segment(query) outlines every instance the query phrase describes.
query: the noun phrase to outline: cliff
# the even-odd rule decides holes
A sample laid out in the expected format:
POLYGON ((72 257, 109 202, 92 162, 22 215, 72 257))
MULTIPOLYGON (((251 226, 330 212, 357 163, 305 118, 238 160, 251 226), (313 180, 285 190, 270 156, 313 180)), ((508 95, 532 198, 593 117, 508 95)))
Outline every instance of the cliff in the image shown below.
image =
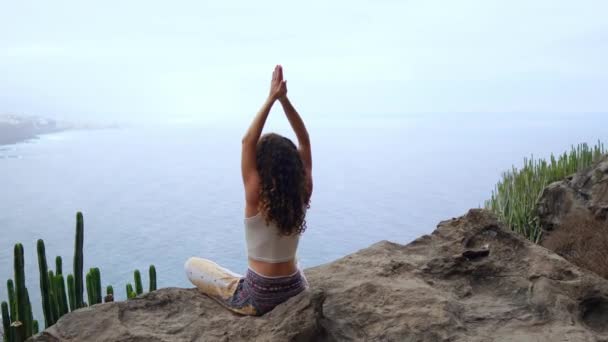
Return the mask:
POLYGON ((543 231, 541 245, 554 251, 571 262, 583 268, 590 270, 603 277, 608 279, 608 155, 590 167, 563 180, 551 184, 545 188, 539 201, 537 207, 543 231))
POLYGON ((194 289, 165 288, 128 301, 102 304, 72 312, 60 319, 57 324, 35 337, 35 341, 355 341, 608 341, 608 281, 570 263, 558 255, 540 246, 535 245, 504 229, 488 211, 476 209, 459 218, 441 222, 434 232, 405 245, 383 241, 334 262, 304 270, 311 284, 311 290, 291 299, 263 317, 241 317, 230 313, 194 289))

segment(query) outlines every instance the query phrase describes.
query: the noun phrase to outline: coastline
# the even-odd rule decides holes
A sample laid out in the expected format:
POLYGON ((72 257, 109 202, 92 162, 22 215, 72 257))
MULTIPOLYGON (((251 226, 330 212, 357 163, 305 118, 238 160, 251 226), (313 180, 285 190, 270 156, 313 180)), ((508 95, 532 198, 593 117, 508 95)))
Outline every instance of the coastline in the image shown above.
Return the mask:
POLYGON ((12 132, 9 134, 5 135, 5 132, 0 128, 0 146, 12 145, 38 139, 41 135, 57 133, 62 132, 68 129, 61 129, 49 131, 31 133, 29 132, 12 132))
POLYGON ((10 145, 38 138, 40 135, 54 133, 66 130, 70 128, 67 124, 61 123, 51 119, 46 119, 35 117, 31 117, 12 115, 0 115, 0 145, 10 145))
POLYGON ((18 116, 10 115, 0 115, 0 146, 9 145, 25 142, 32 140, 37 139, 42 135, 62 132, 70 130, 83 130, 117 128, 116 124, 104 126, 93 125, 89 124, 75 124, 59 121, 52 119, 48 119, 30 116, 18 116))

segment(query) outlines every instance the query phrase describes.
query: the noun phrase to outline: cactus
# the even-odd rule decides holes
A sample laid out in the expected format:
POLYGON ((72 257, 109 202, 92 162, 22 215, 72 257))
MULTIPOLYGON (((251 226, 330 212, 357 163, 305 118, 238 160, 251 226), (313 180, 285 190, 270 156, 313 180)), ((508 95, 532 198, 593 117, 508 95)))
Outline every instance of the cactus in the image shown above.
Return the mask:
POLYGON ((25 336, 25 328, 23 323, 19 321, 13 321, 11 324, 10 328, 11 332, 10 334, 12 338, 12 342, 21 342, 25 341, 26 337, 25 336))
POLYGON ((10 317, 11 317, 15 320, 17 316, 16 311, 17 313, 16 300, 16 295, 14 289, 14 283, 12 279, 8 279, 7 282, 7 288, 9 300, 10 317))
POLYGON ((131 283, 128 283, 126 286, 127 299, 131 299, 136 297, 136 295, 134 291, 131 283))
POLYGON ((27 326, 28 321, 27 318, 27 304, 25 282, 23 247, 21 243, 17 243, 14 248, 14 260, 15 286, 17 301, 16 319, 12 322, 19 321, 23 324, 23 328, 17 328, 23 330, 17 332, 23 334, 24 339, 28 337, 27 332, 32 331, 27 326))
POLYGON ((10 340, 10 327, 11 323, 8 304, 6 302, 2 302, 0 306, 1 306, 1 310, 2 320, 4 335, 4 340, 5 342, 9 342, 10 340))
POLYGON ((27 288, 25 288, 26 311, 25 315, 25 319, 26 323, 25 325, 26 329, 28 329, 26 332, 26 336, 32 336, 33 332, 33 316, 30 299, 29 298, 29 293, 27 288))
POLYGON ((140 296, 143 292, 143 288, 141 279, 141 275, 139 270, 135 270, 134 273, 134 278, 136 294, 140 296))
POLYGON ((86 274, 86 284, 87 298, 90 306, 94 304, 93 296, 92 281, 92 275, 90 271, 86 274))
POLYGON ((37 320, 34 320, 33 323, 32 331, 32 335, 38 334, 39 332, 39 325, 37 320))
POLYGON ((58 294, 58 290, 56 289, 55 276, 53 271, 49 269, 48 273, 49 289, 49 293, 51 309, 51 314, 54 322, 56 322, 61 316, 59 308, 58 294))
POLYGON ((154 265, 150 265, 149 270, 149 277, 150 281, 149 292, 155 291, 157 289, 156 274, 156 270, 154 265))
POLYGON ((62 316, 69 312, 68 301, 65 288, 65 283, 64 278, 62 274, 55 275, 55 286, 58 304, 59 304, 59 310, 60 316, 62 316))
POLYGON ((114 294, 113 287, 110 285, 108 285, 106 289, 106 295, 104 299, 105 304, 106 303, 115 301, 114 300, 114 294))
POLYGON ((73 261, 74 269, 74 280, 75 290, 76 308, 80 308, 83 307, 83 241, 84 229, 83 216, 81 212, 78 212, 76 218, 76 233, 75 242, 74 263, 73 261))
POLYGON ((69 274, 67 277, 68 294, 70 311, 73 311, 77 309, 76 306, 76 300, 74 284, 74 278, 72 274, 69 274))
POLYGON ((102 294, 101 285, 100 272, 98 268, 91 268, 87 274, 86 278, 87 286, 87 290, 89 305, 97 304, 102 302, 102 294))
POLYGON ((96 303, 102 303, 102 295, 101 278, 100 271, 98 267, 92 269, 93 281, 92 285, 94 289, 95 299, 96 303))
POLYGON ((46 258, 45 253, 45 246, 43 240, 39 239, 37 242, 37 247, 38 259, 40 278, 40 287, 41 291, 42 307, 45 320, 45 327, 48 328, 56 322, 53 319, 51 312, 50 287, 49 281, 47 276, 48 270, 46 258))
POLYGON ((61 256, 57 256, 55 260, 56 264, 56 271, 55 269, 56 275, 58 275, 62 274, 62 260, 61 256))

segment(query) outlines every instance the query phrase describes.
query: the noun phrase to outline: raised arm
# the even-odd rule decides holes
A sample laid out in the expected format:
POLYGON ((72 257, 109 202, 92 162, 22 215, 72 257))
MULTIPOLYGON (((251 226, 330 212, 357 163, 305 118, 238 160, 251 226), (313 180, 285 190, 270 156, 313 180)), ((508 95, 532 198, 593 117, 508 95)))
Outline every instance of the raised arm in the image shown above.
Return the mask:
POLYGON ((286 95, 279 99, 290 124, 296 135, 298 142, 298 148, 303 162, 308 172, 312 171, 312 159, 310 138, 304 123, 302 119, 286 95))
POLYGON ((284 96, 286 92, 286 86, 283 80, 282 69, 280 65, 277 65, 273 73, 269 95, 255 117, 252 123, 246 132, 242 140, 242 161, 241 165, 247 203, 254 205, 257 200, 257 191, 259 184, 259 176, 256 165, 256 149, 257 143, 260 137, 265 123, 272 106, 277 99, 284 96))

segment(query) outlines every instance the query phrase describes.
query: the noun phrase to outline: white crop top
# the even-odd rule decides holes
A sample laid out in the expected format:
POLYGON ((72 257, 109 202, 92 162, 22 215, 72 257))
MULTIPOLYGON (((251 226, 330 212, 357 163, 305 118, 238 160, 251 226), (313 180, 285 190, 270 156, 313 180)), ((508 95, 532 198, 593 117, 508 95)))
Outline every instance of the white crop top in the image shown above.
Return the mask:
POLYGON ((295 234, 288 236, 280 235, 277 227, 272 221, 268 226, 262 214, 258 213, 257 215, 244 219, 245 223, 245 228, 248 256, 251 259, 271 263, 277 263, 290 261, 295 258, 296 252, 298 246, 300 234, 295 234))

